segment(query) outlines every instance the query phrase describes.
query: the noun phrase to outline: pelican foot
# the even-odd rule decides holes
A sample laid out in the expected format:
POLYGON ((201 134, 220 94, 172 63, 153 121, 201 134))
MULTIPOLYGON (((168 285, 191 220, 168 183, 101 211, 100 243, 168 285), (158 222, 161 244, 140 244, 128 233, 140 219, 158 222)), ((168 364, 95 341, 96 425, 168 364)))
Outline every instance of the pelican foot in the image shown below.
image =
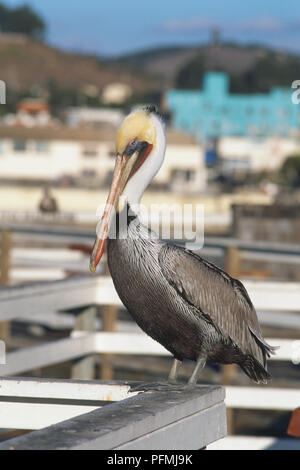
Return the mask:
POLYGON ((195 384, 173 384, 165 382, 158 382, 154 383, 141 383, 135 386, 131 387, 130 392, 137 391, 164 391, 168 392, 173 391, 181 391, 192 388, 195 384))

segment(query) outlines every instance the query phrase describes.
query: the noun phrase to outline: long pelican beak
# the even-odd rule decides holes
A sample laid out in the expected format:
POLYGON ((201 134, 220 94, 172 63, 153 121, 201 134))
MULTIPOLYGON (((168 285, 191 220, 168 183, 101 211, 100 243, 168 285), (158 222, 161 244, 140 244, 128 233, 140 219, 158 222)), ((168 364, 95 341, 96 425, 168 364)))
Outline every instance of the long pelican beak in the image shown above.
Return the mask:
POLYGON ((138 160, 140 155, 139 151, 135 151, 132 155, 128 155, 125 151, 122 155, 117 155, 113 177, 111 186, 102 218, 99 231, 98 231, 96 240, 90 258, 90 271, 94 273, 104 251, 113 216, 118 204, 120 196, 122 193, 130 177, 136 170, 136 164, 139 164, 138 160))

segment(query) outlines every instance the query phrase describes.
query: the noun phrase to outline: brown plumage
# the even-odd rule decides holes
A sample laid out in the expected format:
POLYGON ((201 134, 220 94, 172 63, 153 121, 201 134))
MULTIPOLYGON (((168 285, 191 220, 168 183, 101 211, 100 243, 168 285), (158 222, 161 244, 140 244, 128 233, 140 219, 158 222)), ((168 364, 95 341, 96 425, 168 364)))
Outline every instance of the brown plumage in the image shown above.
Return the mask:
POLYGON ((265 382, 271 378, 266 369, 266 359, 277 349, 265 343, 258 321, 255 309, 243 284, 238 280, 233 278, 221 269, 192 252, 178 247, 166 244, 162 250, 159 258, 163 274, 184 300, 199 309, 206 318, 216 329, 222 337, 230 343, 230 348, 217 348, 209 354, 209 359, 215 362, 228 363, 237 362, 248 376, 257 382, 265 382))
POLYGON ((108 240, 108 263, 115 287, 122 301, 139 326, 149 335, 168 349, 179 362, 185 359, 200 361, 204 365, 206 361, 225 364, 237 363, 252 380, 264 383, 271 378, 266 369, 266 358, 273 352, 273 348, 266 343, 261 332, 254 307, 242 283, 233 278, 217 267, 190 251, 159 239, 141 223, 136 215, 128 218, 128 228, 127 237, 123 236, 121 227, 116 239, 108 240))

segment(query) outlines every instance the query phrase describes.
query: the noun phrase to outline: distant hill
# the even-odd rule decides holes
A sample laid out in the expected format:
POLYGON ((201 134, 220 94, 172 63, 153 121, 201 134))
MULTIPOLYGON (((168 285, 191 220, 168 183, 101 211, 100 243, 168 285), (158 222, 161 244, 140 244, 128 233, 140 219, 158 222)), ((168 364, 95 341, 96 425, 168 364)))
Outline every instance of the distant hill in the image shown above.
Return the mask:
POLYGON ((174 77, 180 68, 197 55, 200 47, 160 47, 152 49, 144 50, 125 55, 109 61, 111 63, 126 65, 147 73, 154 74, 163 79, 169 84, 173 83, 174 77))
POLYGON ((129 84, 139 92, 147 90, 155 85, 154 77, 142 71, 133 71, 125 64, 120 64, 104 61, 97 57, 83 54, 67 52, 50 46, 42 42, 31 39, 25 35, 15 34, 0 34, 0 78, 6 82, 8 88, 18 90, 36 86, 45 86, 49 80, 54 80, 60 87, 81 87, 90 84, 101 88, 112 82, 121 82, 129 84))
POLYGON ((206 45, 175 47, 163 47, 140 51, 122 56, 112 61, 116 63, 132 66, 144 71, 157 74, 164 78, 166 78, 172 82, 180 69, 193 59, 200 55, 204 56, 208 68, 213 67, 217 64, 226 71, 230 73, 235 72, 240 72, 252 66, 257 58, 267 50, 262 47, 245 47, 232 44, 222 44, 218 45, 210 44, 204 44, 206 45))
POLYGON ((216 44, 210 43, 197 46, 173 47, 164 47, 141 51, 120 57, 112 62, 119 64, 128 65, 146 73, 156 74, 166 86, 177 86, 179 74, 186 68, 188 73, 192 74, 194 68, 196 75, 185 88, 199 88, 201 80, 196 81, 200 71, 213 70, 223 70, 232 77, 233 91, 253 92, 258 85, 258 92, 272 86, 290 86, 291 81, 300 77, 300 56, 274 50, 260 45, 240 45, 232 43, 224 43, 216 44), (256 77, 256 68, 260 75, 265 74, 265 80, 260 76, 257 84, 256 77))
POLYGON ((203 73, 208 70, 223 70, 231 76, 231 92, 250 92, 266 91, 275 86, 289 86, 293 80, 300 79, 300 58, 296 55, 275 51, 262 46, 241 46, 236 44, 216 43, 204 44, 196 46, 180 46, 155 48, 136 52, 112 59, 103 58, 85 54, 67 52, 20 34, 0 34, 0 79, 6 81, 8 97, 8 110, 14 110, 18 100, 31 94, 47 98, 54 113, 67 106, 81 104, 99 106, 99 96, 86 102, 83 90, 89 85, 96 86, 100 93, 105 86, 114 82, 122 82, 131 86, 134 94, 126 104, 128 107, 137 102, 153 102, 159 104, 162 92, 168 87, 191 88, 200 88, 203 73))

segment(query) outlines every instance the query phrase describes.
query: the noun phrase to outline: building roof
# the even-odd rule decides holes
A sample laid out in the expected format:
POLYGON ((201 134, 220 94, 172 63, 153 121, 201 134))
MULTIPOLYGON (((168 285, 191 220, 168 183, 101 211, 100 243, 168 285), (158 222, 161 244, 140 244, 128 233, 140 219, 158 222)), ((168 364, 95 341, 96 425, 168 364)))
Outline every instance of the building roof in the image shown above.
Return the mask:
MULTIPOLYGON (((102 126, 96 129, 87 127, 78 127, 76 128, 64 126, 59 126, 27 127, 18 125, 14 126, 0 125, 0 139, 40 140, 52 140, 96 142, 114 142, 116 135, 116 128, 112 126, 102 126)), ((195 139, 190 135, 184 132, 173 129, 167 129, 166 133, 167 137, 167 141, 169 144, 196 145, 195 139)))
POLYGON ((35 114, 42 112, 49 112, 50 108, 48 104, 47 103, 43 101, 38 99, 34 99, 30 98, 31 99, 25 99, 21 101, 17 104, 17 107, 18 111, 22 111, 30 113, 35 114))
POLYGON ((0 138, 6 138, 26 140, 44 140, 85 141, 112 141, 115 137, 115 130, 113 127, 109 126, 97 129, 89 128, 88 127, 76 128, 64 126, 46 126, 40 127, 8 126, 0 125, 0 138))

